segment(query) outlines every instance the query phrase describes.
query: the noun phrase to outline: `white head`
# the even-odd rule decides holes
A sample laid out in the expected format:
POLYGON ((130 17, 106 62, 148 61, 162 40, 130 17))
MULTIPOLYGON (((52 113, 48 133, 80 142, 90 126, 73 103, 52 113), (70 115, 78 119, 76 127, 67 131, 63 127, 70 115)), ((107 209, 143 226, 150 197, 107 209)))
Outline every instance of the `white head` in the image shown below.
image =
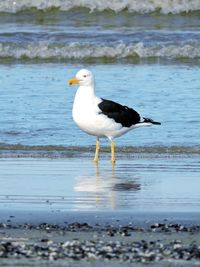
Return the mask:
POLYGON ((81 69, 81 70, 77 72, 76 76, 68 81, 68 83, 69 85, 78 84, 81 86, 92 86, 93 88, 94 84, 94 78, 91 71, 90 71, 86 69, 81 69))

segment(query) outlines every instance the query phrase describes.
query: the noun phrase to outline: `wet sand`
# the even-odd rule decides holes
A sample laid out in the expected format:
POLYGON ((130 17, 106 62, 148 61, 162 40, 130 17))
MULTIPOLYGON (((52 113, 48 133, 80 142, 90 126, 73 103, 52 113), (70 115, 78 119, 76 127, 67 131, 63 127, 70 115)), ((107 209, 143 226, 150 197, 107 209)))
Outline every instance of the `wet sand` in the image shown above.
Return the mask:
POLYGON ((120 158, 113 170, 110 165, 107 157, 97 166, 92 165, 88 157, 78 158, 48 159, 14 158, 1 159, 0 178, 1 187, 0 200, 0 265, 5 266, 120 266, 144 266, 144 262, 151 266, 200 266, 200 241, 199 184, 199 160, 197 156, 145 155, 132 157, 120 158))
POLYGON ((46 210, 51 211, 95 211, 105 211, 110 212, 125 211, 130 213, 147 212, 199 212, 200 206, 200 196, 199 191, 200 185, 199 172, 200 174, 199 155, 143 154, 134 155, 126 153, 117 154, 117 162, 114 168, 110 165, 110 153, 101 154, 101 159, 98 166, 91 163, 92 155, 85 155, 81 157, 63 158, 5 158, 0 160, 0 210, 31 210, 42 211, 46 210))

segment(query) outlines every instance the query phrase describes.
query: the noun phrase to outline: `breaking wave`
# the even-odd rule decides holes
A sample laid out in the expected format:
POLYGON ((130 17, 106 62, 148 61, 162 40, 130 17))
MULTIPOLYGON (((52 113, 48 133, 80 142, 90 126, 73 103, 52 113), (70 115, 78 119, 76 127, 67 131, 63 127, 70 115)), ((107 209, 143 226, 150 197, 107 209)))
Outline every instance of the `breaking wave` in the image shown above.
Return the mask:
POLYGON ((136 0, 124 0, 126 1, 116 0, 111 1, 103 0, 75 0, 77 1, 69 0, 16 0, 5 0, 0 2, 0 12, 15 13, 22 11, 33 9, 44 11, 47 11, 53 9, 57 9, 61 11, 67 11, 73 8, 87 8, 92 12, 97 11, 101 11, 110 10, 115 12, 119 12, 125 10, 129 12, 145 13, 149 13, 153 12, 158 11, 163 14, 167 14, 171 13, 174 14, 178 14, 184 12, 188 13, 194 11, 200 10, 200 0, 164 0, 142 0, 144 1, 136 0))
POLYGON ((145 46, 145 44, 141 42, 134 44, 117 43, 112 45, 94 44, 85 43, 83 44, 76 42, 61 45, 59 44, 50 44, 44 41, 44 42, 33 43, 21 45, 22 44, 16 44, 0 43, 0 58, 3 59, 9 58, 13 60, 18 60, 22 59, 27 60, 32 60, 36 59, 41 60, 48 60, 52 59, 60 61, 61 60, 89 60, 101 58, 106 58, 112 60, 116 59, 133 58, 169 58, 173 59, 190 58, 188 59, 200 58, 200 46, 199 42, 190 43, 181 45, 180 43, 176 44, 163 45, 155 44, 152 46, 145 46))

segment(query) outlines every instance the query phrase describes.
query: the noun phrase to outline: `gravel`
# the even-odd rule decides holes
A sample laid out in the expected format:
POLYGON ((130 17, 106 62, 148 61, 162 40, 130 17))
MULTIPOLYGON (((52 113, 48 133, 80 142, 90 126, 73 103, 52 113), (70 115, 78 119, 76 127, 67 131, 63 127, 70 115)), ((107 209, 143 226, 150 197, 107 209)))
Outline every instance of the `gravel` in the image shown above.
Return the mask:
POLYGON ((109 261, 113 260, 123 262, 131 262, 149 263, 170 260, 195 261, 200 262, 200 240, 199 236, 200 230, 200 225, 186 226, 178 224, 172 224, 156 223, 145 229, 131 224, 121 227, 114 227, 110 225, 103 227, 98 225, 92 226, 86 223, 80 223, 76 222, 62 226, 54 224, 49 224, 45 223, 37 225, 28 224, 18 225, 13 225, 9 223, 0 224, 0 258, 15 259, 25 258, 30 259, 40 259, 48 261, 56 261, 62 259, 71 259, 77 261, 83 260, 90 261, 104 260, 109 261), (186 237, 183 239, 177 239, 177 237, 186 237))

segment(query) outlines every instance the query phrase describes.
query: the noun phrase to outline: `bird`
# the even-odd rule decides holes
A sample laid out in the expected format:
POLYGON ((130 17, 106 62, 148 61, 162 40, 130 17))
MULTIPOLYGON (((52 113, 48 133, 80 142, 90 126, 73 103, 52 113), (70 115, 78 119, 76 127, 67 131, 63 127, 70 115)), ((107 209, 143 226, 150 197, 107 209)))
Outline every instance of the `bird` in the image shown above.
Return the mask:
POLYGON ((81 69, 76 73, 75 77, 68 80, 68 85, 79 85, 75 95, 72 111, 72 116, 74 121, 80 129, 90 135, 96 136, 96 146, 95 155, 93 161, 97 164, 99 160, 100 138, 104 137, 108 138, 110 142, 111 154, 111 163, 115 165, 115 143, 114 139, 123 135, 133 129, 143 126, 160 125, 161 123, 149 118, 143 117, 136 111, 132 108, 120 104, 116 102, 99 97, 95 93, 95 80, 93 75, 91 71, 86 69, 81 69))

